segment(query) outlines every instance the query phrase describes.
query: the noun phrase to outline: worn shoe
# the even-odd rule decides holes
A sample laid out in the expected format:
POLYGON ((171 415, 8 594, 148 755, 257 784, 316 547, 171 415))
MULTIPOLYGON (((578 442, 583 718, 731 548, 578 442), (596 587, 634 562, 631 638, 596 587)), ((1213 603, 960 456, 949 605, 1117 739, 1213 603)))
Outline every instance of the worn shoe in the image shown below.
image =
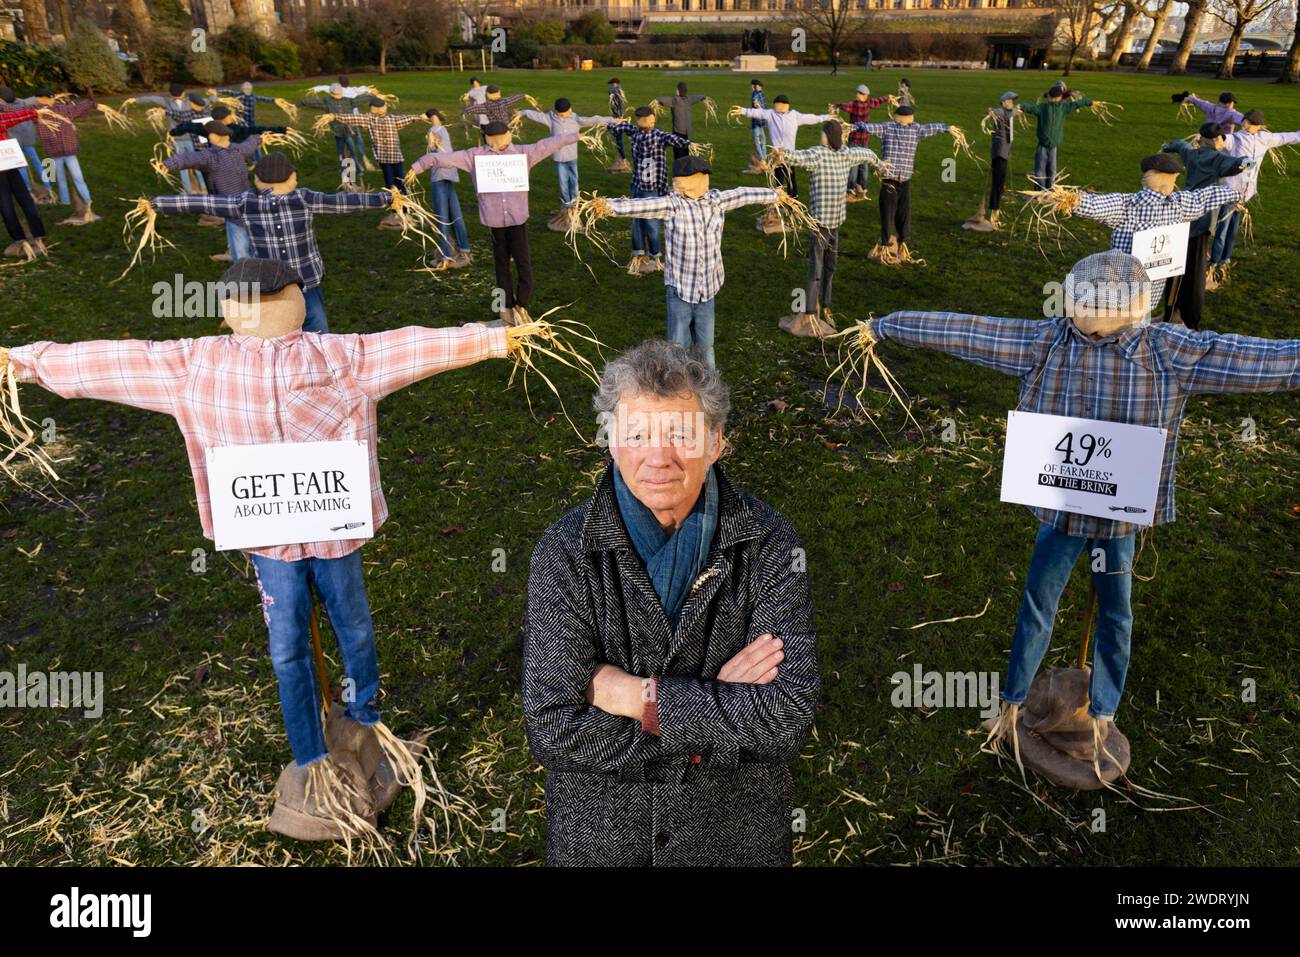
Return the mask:
POLYGON ((276 802, 267 824, 268 830, 294 839, 308 841, 338 840, 375 831, 377 816, 369 784, 356 757, 350 753, 331 755, 304 768, 292 761, 283 769, 276 787, 276 802))
POLYGON ((1205 288, 1206 292, 1216 291, 1220 286, 1217 277, 1217 268, 1211 265, 1207 270, 1206 275, 1205 288))

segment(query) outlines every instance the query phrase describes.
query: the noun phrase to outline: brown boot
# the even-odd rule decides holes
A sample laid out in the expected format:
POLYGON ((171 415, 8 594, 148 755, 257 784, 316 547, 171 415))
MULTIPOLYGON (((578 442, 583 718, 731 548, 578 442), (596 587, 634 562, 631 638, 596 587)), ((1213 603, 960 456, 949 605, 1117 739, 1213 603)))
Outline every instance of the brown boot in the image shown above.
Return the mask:
POLYGON ((197 225, 203 227, 211 228, 220 227, 224 227, 226 221, 221 217, 208 214, 200 214, 197 219, 197 225))

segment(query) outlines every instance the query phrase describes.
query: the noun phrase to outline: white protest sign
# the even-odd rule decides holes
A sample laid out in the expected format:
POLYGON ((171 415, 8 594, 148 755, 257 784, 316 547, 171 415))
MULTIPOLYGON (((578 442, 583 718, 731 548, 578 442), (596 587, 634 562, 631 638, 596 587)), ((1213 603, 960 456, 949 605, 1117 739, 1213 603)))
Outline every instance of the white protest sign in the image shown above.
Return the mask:
POLYGON ((1169 225, 1149 228, 1134 233, 1131 250, 1132 255, 1141 260, 1150 279, 1154 281, 1181 275, 1185 272, 1187 249, 1189 242, 1190 223, 1183 222, 1169 225))
POLYGON ((1002 501, 1110 519, 1140 525, 1153 524, 1167 430, 1127 424, 1063 416, 1013 411, 1008 413, 1007 440, 1003 465, 1001 496, 1002 501))
POLYGON ((25 166, 27 162, 20 145, 15 139, 8 138, 0 141, 0 171, 5 171, 13 169, 19 169, 25 166))
POLYGON ((218 551, 373 537, 369 460, 365 441, 345 440, 299 443, 282 443, 208 448, 207 461, 214 543, 218 551))
POLYGON ((475 154, 475 181, 477 191, 481 193, 512 192, 528 192, 529 170, 525 154, 475 154))

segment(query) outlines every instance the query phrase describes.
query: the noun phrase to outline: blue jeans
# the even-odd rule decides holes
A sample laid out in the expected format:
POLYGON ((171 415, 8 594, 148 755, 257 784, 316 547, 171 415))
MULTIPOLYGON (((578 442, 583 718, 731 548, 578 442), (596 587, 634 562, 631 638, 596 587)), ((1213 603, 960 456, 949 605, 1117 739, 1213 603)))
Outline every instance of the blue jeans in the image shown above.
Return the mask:
POLYGON ((766 124, 761 124, 755 126, 751 126, 751 136, 756 156, 762 160, 766 157, 767 142, 766 131, 766 124))
POLYGON ((438 220, 439 230, 437 237, 437 244, 443 258, 450 258, 454 252, 448 238, 448 230, 453 234, 457 250, 469 251, 470 246, 466 227, 462 214, 455 182, 448 180, 433 180, 431 184, 435 216, 438 220))
POLYGON ((868 163, 862 163, 852 168, 849 172, 848 180, 846 186, 846 192, 851 192, 856 187, 860 187, 865 191, 868 185, 868 163))
POLYGON ((1233 250, 1241 219, 1241 213, 1235 209, 1236 203, 1231 203, 1220 208, 1219 215, 1219 221, 1214 233, 1210 262, 1215 267, 1231 261, 1233 250))
POLYGON ((344 687, 345 716, 363 725, 374 725, 381 717, 374 704, 380 684, 372 621, 364 584, 360 548, 343 558, 282 561, 253 554, 264 619, 268 628, 270 657, 278 681, 284 725, 296 764, 303 767, 326 756, 316 671, 310 636, 310 617, 313 590, 319 595, 338 643, 343 669, 350 683, 344 687))
MULTIPOLYGON (((34 144, 22 145, 22 150, 30 166, 36 171, 40 182, 44 185, 49 185, 46 179, 42 162, 34 144)), ((20 174, 25 184, 30 188, 31 181, 26 167, 20 167, 20 174)))
POLYGON ((1091 539, 1063 534, 1043 523, 1038 533, 1019 612, 1002 699, 1012 704, 1022 704, 1050 642, 1059 600, 1079 556, 1086 551, 1091 568, 1093 549, 1102 549, 1105 570, 1092 572, 1092 582, 1097 595, 1097 612, 1094 635, 1089 715, 1113 720, 1123 691, 1130 655, 1132 624, 1131 595, 1135 534, 1113 539, 1091 539))
POLYGON ((1057 147, 1047 147, 1040 144, 1036 147, 1035 160, 1035 172, 1033 178, 1039 189, 1051 189, 1054 185, 1057 169, 1057 147))
POLYGON ((353 182, 358 182, 363 174, 365 169, 362 157, 363 153, 363 148, 352 135, 335 136, 336 151, 340 166, 340 177, 345 177, 346 171, 345 160, 349 158, 353 161, 354 177, 353 182))
POLYGON ((560 193, 563 205, 567 207, 573 205, 577 197, 579 189, 578 166, 576 159, 571 161, 558 161, 556 164, 560 193))
POLYGON ((626 159, 624 145, 624 135, 622 132, 615 134, 615 144, 619 155, 621 159, 626 159))
POLYGON ((225 228, 228 243, 228 247, 232 262, 249 257, 253 254, 251 239, 245 226, 242 222, 226 219, 225 228))
POLYGON ((66 204, 70 202, 68 186, 68 179, 71 179, 78 193, 85 203, 91 203, 90 193, 86 184, 76 155, 54 158, 55 170, 60 204, 66 204))
POLYGON ((405 194, 407 191, 404 179, 404 165, 401 161, 394 163, 383 163, 379 165, 384 179, 385 188, 396 186, 401 193, 405 194))
MULTIPOLYGON (((631 229, 632 252, 634 256, 648 254, 657 257, 660 253, 660 221, 653 219, 633 219, 631 229)), ((642 187, 634 183, 632 187, 632 198, 636 198, 659 195, 652 190, 642 187)))
POLYGON ((714 298, 701 303, 687 303, 679 297, 674 287, 665 285, 667 300, 667 323, 669 340, 697 351, 710 367, 715 367, 714 340, 715 317, 714 298))
POLYGON ((306 315, 302 330, 306 332, 325 333, 329 332, 321 287, 319 284, 303 290, 306 307, 306 315))

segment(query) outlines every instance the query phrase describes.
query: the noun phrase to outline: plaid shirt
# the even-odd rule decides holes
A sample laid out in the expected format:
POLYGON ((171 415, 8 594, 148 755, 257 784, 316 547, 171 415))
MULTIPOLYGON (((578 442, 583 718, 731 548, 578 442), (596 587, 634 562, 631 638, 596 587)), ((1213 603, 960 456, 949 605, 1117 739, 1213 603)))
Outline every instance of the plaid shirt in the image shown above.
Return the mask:
POLYGON ((9 130, 16 126, 33 121, 38 117, 34 109, 17 109, 0 112, 0 140, 9 139, 9 130))
MULTIPOLYGON (((164 109, 169 127, 193 121, 196 117, 207 115, 207 105, 198 106, 186 95, 178 99, 169 95, 146 95, 133 98, 135 103, 144 105, 149 104, 159 105, 164 109)), ((209 104, 213 101, 209 99, 204 103, 209 104)), ((193 140, 187 140, 191 145, 193 140)))
POLYGON ((339 121, 345 124, 364 128, 369 132, 376 161, 382 164, 402 163, 404 159, 401 150, 399 131, 406 126, 424 117, 418 114, 365 114, 339 114, 339 121))
POLYGON ((710 189, 697 201, 675 192, 668 195, 637 198, 614 198, 606 201, 616 215, 665 220, 665 238, 664 281, 686 303, 702 303, 714 299, 725 280, 721 244, 726 212, 746 205, 773 202, 777 199, 777 190, 758 187, 744 187, 723 191, 710 189))
POLYGON ((785 151, 793 151, 796 147, 796 139, 798 127, 839 119, 834 114, 808 114, 790 109, 783 112, 775 109, 742 108, 741 115, 766 123, 773 147, 785 151))
POLYGON ((880 160, 872 150, 864 147, 847 147, 837 151, 825 146, 816 147, 780 154, 789 165, 806 169, 809 173, 809 209, 812 216, 825 229, 834 229, 842 225, 846 217, 846 187, 849 171, 864 163, 879 169, 880 160))
MULTIPOLYGON (((1268 392, 1300 388, 1300 340, 1276 340, 1191 330, 1177 324, 1160 323, 1131 326, 1096 340, 1084 334, 1068 319, 1028 320, 941 313, 897 312, 872 322, 874 335, 911 347, 932 348, 1021 379, 1018 410, 1168 429, 1156 507, 1155 525, 1175 520, 1175 474, 1178 434, 1186 402, 1191 395, 1237 392, 1268 392)), ((1138 529, 1134 524, 1048 509, 1030 508, 1040 521, 1067 535, 1105 539, 1123 537, 1138 529)))
MULTIPOLYGON (((751 93, 751 99, 750 108, 761 110, 766 110, 766 104, 765 93, 761 90, 753 90, 751 93)), ((751 130, 766 126, 765 121, 760 119, 751 119, 751 130)))
POLYGON ((275 103, 275 98, 256 94, 246 94, 241 91, 231 90, 221 90, 217 92, 223 96, 233 97, 239 104, 237 111, 240 122, 246 125, 255 125, 256 107, 257 102, 275 103))
POLYGON ((626 107, 626 98, 621 88, 620 84, 610 86, 608 96, 610 113, 617 117, 622 115, 626 107))
POLYGON ((894 121, 887 123, 855 124, 854 129, 860 128, 881 138, 883 159, 888 165, 884 178, 900 182, 908 181, 914 173, 915 155, 920 140, 948 131, 950 125, 942 123, 915 124, 904 124, 894 121))
POLYGON ((612 135, 626 135, 631 138, 633 175, 634 183, 638 188, 649 191, 658 196, 668 193, 668 174, 665 151, 668 146, 684 150, 688 148, 690 141, 685 137, 656 128, 642 129, 632 123, 621 122, 609 124, 608 128, 612 135))
MULTIPOLYGON (((360 107, 369 108, 369 100, 371 95, 367 92, 364 96, 365 103, 360 102, 364 98, 360 96, 353 98, 344 96, 338 98, 330 96, 307 98, 298 101, 297 105, 338 116, 351 115, 360 107)), ((330 124, 330 130, 335 138, 347 138, 352 132, 349 126, 336 120, 330 124)))
MULTIPOLYGON (((871 110, 889 103, 889 96, 868 98, 864 101, 854 100, 844 103, 833 104, 833 108, 848 114, 848 122, 852 125, 869 122, 871 110)), ((849 146, 868 146, 870 138, 870 133, 854 128, 849 135, 849 146)))
MULTIPOLYGON (((1083 193, 1073 213, 1112 226, 1111 248, 1128 253, 1133 251, 1133 237, 1136 232, 1149 228, 1193 221, 1224 204, 1238 201, 1241 195, 1227 186, 1217 185, 1195 190, 1177 190, 1166 196, 1158 192, 1144 188, 1135 193, 1083 193)), ((1165 285, 1165 279, 1152 280, 1151 301, 1153 307, 1159 302, 1165 285)))
POLYGON ((163 164, 168 170, 197 169, 203 171, 210 192, 219 195, 235 195, 249 190, 248 162, 260 143, 260 136, 253 136, 226 147, 207 146, 190 152, 178 153, 163 160, 163 164))
POLYGON ((392 202, 392 194, 386 191, 359 193, 323 193, 303 188, 279 196, 269 188, 259 191, 250 190, 234 196, 194 195, 157 196, 150 202, 159 213, 199 213, 241 220, 247 228, 255 256, 283 261, 295 269, 303 279, 305 289, 319 285, 324 275, 324 266, 315 240, 314 215, 318 213, 345 213, 361 209, 384 208, 392 202))
POLYGON ((47 108, 66 118, 69 122, 51 121, 48 125, 41 122, 35 123, 43 154, 47 157, 54 158, 78 155, 79 149, 79 140, 75 121, 96 109, 97 105, 94 100, 85 99, 74 103, 54 102, 47 108))
MULTIPOLYGON (((317 334, 298 331, 272 339, 236 334, 167 341, 113 340, 63 344, 38 342, 13 349, 9 354, 18 380, 36 383, 61 397, 102 399, 174 416, 184 437, 204 536, 214 538, 205 454, 210 447, 357 439, 367 442, 374 531, 380 529, 388 514, 379 474, 376 408, 380 399, 425 377, 508 353, 504 328, 468 323, 458 328, 409 327, 362 335, 317 334)), ((362 546, 364 538, 250 549, 256 554, 283 561, 346 556, 362 546)))
MULTIPOLYGON (((7 135, 18 141, 22 147, 35 146, 37 142, 36 122, 30 120, 17 122, 14 126, 6 128, 7 135)), ((0 100, 0 114, 26 109, 36 110, 40 105, 34 97, 16 99, 12 102, 7 102, 0 100)))
POLYGON ((462 116, 466 117, 479 116, 479 125, 486 125, 492 122, 501 122, 508 125, 512 118, 511 114, 513 105, 525 99, 524 94, 515 94, 508 96, 500 97, 494 100, 485 98, 481 103, 471 103, 462 110, 462 116))

